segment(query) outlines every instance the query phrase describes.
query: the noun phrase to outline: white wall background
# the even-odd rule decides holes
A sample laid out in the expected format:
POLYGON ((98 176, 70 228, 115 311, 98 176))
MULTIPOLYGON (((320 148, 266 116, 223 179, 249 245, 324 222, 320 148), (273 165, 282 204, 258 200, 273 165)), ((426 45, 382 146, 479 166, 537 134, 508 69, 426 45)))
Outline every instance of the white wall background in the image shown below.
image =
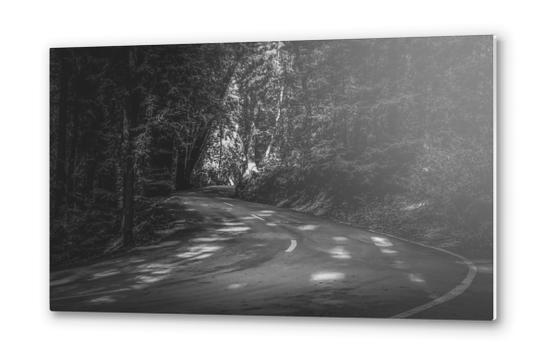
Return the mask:
POLYGON ((0 348, 0 352, 109 353, 223 352, 252 353, 296 352, 302 353, 379 352, 421 353, 493 352, 534 351, 540 347, 540 317, 542 238, 540 223, 542 130, 541 13, 535 2, 509 1, 365 1, 315 0, 303 2, 291 0, 243 1, 135 1, 96 0, 83 2, 50 0, 33 2, 21 1, 0 4, 0 152, 1 156, 0 201, 0 348), (48 312, 48 46, 65 46, 232 41, 470 34, 496 34, 500 40, 500 88, 501 92, 500 157, 500 319, 493 323, 324 319, 95 314, 56 314, 48 312))

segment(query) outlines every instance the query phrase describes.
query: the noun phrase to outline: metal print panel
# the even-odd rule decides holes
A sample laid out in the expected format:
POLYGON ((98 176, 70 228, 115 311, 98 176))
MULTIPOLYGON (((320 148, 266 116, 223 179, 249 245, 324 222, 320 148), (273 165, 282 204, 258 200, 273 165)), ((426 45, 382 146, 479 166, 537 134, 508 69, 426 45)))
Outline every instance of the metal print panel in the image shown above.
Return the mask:
POLYGON ((165 313, 492 320, 494 316, 494 36, 443 37, 104 47, 50 49, 50 304, 52 311, 97 311, 165 313))

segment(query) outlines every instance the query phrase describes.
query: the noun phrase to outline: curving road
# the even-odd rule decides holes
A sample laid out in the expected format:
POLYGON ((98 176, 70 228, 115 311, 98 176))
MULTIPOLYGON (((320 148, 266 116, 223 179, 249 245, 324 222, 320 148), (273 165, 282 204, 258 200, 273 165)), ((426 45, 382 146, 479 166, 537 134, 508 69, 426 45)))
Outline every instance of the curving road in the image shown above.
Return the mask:
POLYGON ((491 319, 491 286, 474 284, 475 291, 470 290, 477 268, 467 260, 441 251, 289 210, 202 192, 186 192, 172 196, 164 203, 187 217, 179 220, 173 229, 164 231, 164 241, 155 245, 137 248, 123 255, 93 264, 51 273, 51 310, 223 314, 327 316, 352 317, 399 317, 491 319))

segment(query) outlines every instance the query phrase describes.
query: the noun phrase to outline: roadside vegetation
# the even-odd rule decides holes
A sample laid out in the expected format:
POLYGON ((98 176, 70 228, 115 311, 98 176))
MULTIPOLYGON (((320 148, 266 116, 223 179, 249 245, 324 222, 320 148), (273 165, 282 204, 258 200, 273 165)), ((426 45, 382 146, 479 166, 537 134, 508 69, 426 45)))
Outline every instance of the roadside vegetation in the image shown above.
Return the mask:
POLYGON ((209 185, 234 185, 238 197, 288 207, 420 241, 479 254, 492 250, 492 37, 472 37, 251 43, 95 48, 51 49, 51 264, 60 264, 93 257, 108 252, 154 241, 156 231, 169 227, 180 216, 160 203, 175 191, 209 185))

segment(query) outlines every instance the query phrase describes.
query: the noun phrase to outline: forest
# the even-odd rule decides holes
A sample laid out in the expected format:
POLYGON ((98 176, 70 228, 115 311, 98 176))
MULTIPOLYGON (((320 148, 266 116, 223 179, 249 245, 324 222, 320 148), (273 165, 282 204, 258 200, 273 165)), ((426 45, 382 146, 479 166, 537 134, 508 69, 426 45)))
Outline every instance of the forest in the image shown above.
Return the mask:
POLYGON ((492 254, 493 225, 493 40, 491 36, 342 40, 72 48, 55 48, 50 51, 50 238, 52 266, 84 260, 158 241, 160 230, 169 227, 176 219, 160 202, 178 191, 218 185, 229 186, 237 198, 280 206, 433 245, 473 254, 492 254))

